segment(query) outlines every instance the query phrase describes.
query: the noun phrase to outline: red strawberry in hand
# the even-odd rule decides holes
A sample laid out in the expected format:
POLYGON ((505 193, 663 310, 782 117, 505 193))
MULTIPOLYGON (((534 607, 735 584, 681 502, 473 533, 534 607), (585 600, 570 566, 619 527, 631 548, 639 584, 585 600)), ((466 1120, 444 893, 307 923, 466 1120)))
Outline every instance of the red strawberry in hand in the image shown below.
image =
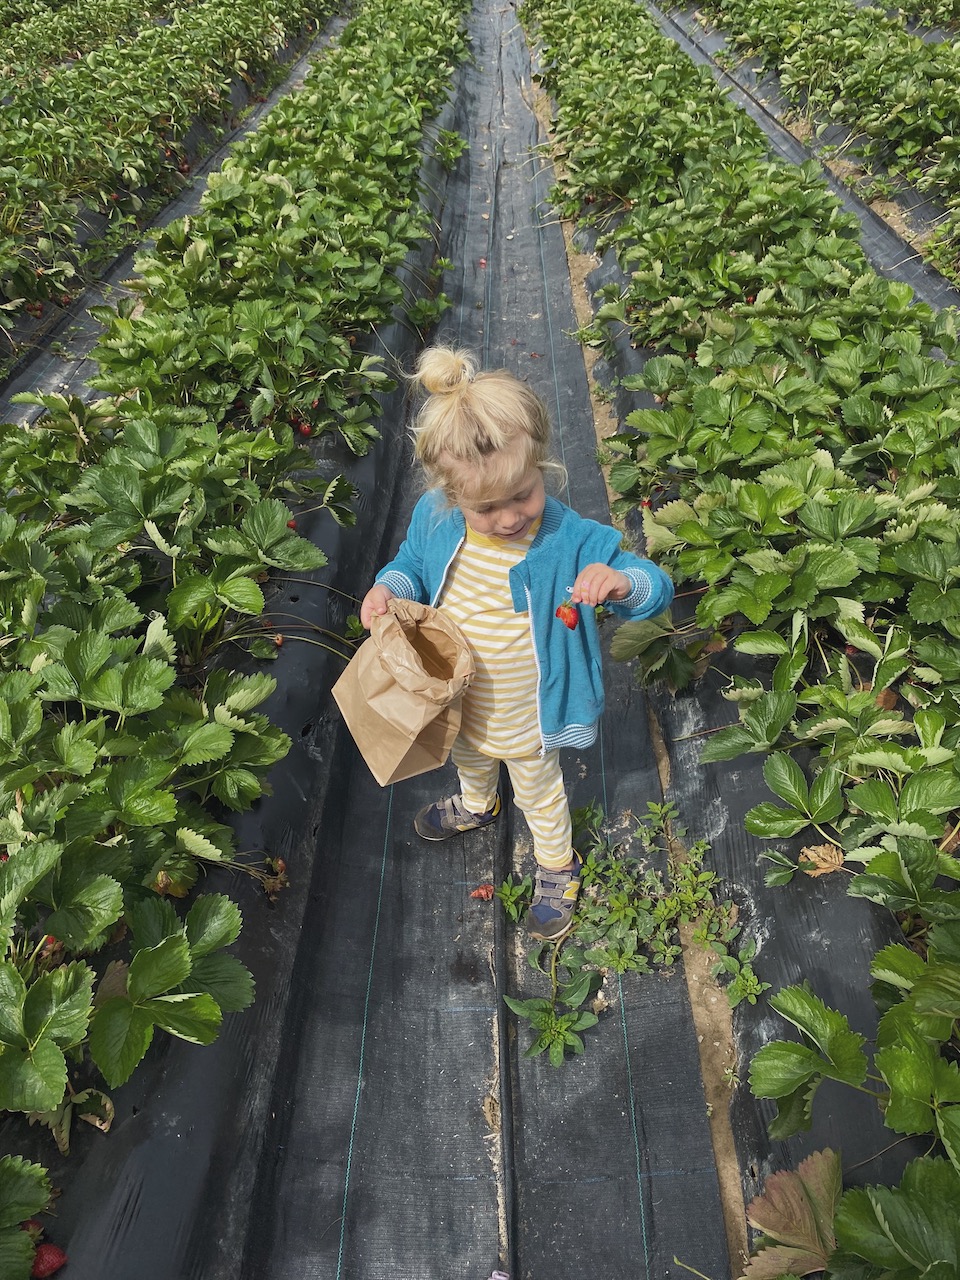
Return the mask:
POLYGON ((42 1279, 53 1275, 67 1263, 68 1259, 64 1251, 53 1243, 43 1243, 38 1246, 35 1254, 31 1273, 31 1277, 42 1279))
POLYGON ((569 597, 558 606, 555 616, 562 621, 567 628, 571 630, 575 630, 579 621, 579 616, 576 608, 573 604, 569 597))

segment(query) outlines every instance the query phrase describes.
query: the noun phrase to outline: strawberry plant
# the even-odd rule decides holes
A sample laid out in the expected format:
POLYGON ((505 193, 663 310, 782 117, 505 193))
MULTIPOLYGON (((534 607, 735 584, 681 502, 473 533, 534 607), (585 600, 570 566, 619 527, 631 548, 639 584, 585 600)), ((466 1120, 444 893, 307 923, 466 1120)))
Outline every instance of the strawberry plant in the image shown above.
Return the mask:
POLYGON ((755 1280, 778 1273, 785 1275, 821 1273, 832 1280, 877 1280, 892 1273, 910 1280, 956 1269, 960 1245, 952 1209, 960 1190, 957 1172, 942 1159, 923 1157, 908 1164, 900 1188, 870 1186, 843 1191, 840 1155, 828 1149, 810 1154, 795 1170, 770 1175, 763 1195, 756 1197, 747 1208, 747 1219, 761 1234, 740 1280, 755 1280))

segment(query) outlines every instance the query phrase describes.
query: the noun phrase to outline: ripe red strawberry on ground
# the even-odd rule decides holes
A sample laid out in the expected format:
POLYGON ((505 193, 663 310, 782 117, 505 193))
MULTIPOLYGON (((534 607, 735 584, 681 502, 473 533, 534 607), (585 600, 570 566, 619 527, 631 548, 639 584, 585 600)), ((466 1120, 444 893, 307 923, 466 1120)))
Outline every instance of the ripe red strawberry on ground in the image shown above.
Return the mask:
POLYGON ((64 1251, 56 1245, 51 1243, 44 1243, 39 1245, 36 1251, 30 1276, 38 1280, 54 1275, 58 1271, 67 1263, 68 1259, 64 1251))
POLYGON ((575 630, 579 621, 579 616, 576 608, 568 597, 559 605, 556 611, 555 616, 563 622, 565 626, 571 630, 575 630))

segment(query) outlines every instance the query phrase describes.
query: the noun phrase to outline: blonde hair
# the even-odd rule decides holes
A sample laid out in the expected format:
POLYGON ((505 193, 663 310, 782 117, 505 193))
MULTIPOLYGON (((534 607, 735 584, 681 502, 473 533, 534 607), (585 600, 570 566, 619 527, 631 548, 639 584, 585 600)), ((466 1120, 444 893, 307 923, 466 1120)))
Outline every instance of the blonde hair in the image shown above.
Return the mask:
POLYGON ((566 473, 549 455, 550 421, 543 401, 530 387, 505 369, 479 372, 471 352, 439 344, 421 352, 412 380, 427 397, 412 427, 415 454, 431 487, 439 488, 455 506, 467 491, 474 502, 511 493, 531 469, 566 473))

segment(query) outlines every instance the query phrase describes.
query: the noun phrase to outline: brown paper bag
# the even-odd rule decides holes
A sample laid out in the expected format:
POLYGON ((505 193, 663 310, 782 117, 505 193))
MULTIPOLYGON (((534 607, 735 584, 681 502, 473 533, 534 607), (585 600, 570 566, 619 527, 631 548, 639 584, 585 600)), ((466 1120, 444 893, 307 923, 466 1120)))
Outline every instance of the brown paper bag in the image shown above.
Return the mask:
POLYGON ((397 598, 390 601, 387 614, 374 618, 370 636, 359 648, 331 691, 366 763, 381 787, 434 769, 445 763, 460 727, 460 695, 475 674, 468 644, 455 624, 432 607, 397 598))

